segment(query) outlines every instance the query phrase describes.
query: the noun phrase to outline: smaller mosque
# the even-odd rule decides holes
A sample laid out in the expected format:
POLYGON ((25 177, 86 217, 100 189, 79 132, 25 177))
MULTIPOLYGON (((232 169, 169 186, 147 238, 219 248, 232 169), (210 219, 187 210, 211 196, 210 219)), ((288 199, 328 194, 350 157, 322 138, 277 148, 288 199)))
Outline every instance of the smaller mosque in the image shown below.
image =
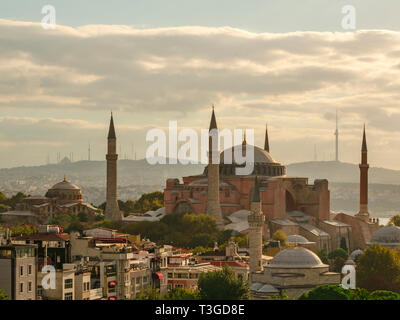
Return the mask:
POLYGON ((311 290, 318 285, 327 284, 333 284, 338 285, 341 280, 341 273, 329 272, 329 265, 323 264, 318 256, 308 249, 301 247, 290 247, 279 252, 269 263, 264 266, 263 270, 252 274, 251 292, 253 299, 257 300, 262 299, 266 299, 271 296, 280 295, 284 292, 290 297, 298 298, 304 293, 311 290))
POLYGON ((48 218, 52 218, 59 214, 77 214, 80 212, 85 212, 91 214, 95 214, 98 209, 82 200, 82 192, 80 188, 67 180, 64 175, 64 180, 56 184, 49 189, 44 196, 33 196, 25 198, 19 203, 16 206, 15 210, 6 212, 2 214, 2 218, 8 219, 9 222, 14 217, 20 220, 26 217, 29 222, 47 223, 48 218))

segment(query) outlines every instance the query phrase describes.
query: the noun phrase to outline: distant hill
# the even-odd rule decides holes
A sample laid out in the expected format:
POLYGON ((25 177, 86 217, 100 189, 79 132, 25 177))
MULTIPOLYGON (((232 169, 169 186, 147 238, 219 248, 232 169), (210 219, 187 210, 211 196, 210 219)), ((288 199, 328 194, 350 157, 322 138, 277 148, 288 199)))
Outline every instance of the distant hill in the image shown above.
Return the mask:
MULTIPOLYGON (((44 195, 47 190, 56 183, 62 180, 65 174, 68 180, 78 185, 82 189, 84 200, 97 205, 105 201, 106 173, 106 161, 85 161, 71 162, 67 159, 63 159, 59 164, 53 164, 30 167, 19 167, 7 169, 0 169, 0 190, 10 195, 20 191, 34 195, 44 195)), ((331 193, 331 209, 337 211, 356 212, 358 208, 359 196, 359 170, 358 165, 342 162, 329 161, 325 162, 308 162, 291 164, 286 166, 288 176, 308 177, 311 184, 316 179, 328 179, 331 193)), ((144 193, 163 189, 167 178, 182 178, 182 176, 201 174, 205 165, 184 165, 180 164, 172 165, 149 165, 146 160, 118 160, 118 195, 121 200, 137 199, 144 193)), ((371 212, 376 216, 388 216, 400 211, 400 171, 371 167, 369 171, 370 186, 369 191, 369 199, 371 212)))
MULTIPOLYGON (((355 164, 332 161, 315 161, 311 162, 294 163, 286 166, 287 170, 287 175, 294 176, 309 177, 311 183, 315 179, 328 179, 329 182, 355 183, 359 183, 360 176, 359 175, 359 167, 355 164)), ((369 183, 388 184, 400 184, 400 171, 375 167, 370 167, 369 172, 369 183)))

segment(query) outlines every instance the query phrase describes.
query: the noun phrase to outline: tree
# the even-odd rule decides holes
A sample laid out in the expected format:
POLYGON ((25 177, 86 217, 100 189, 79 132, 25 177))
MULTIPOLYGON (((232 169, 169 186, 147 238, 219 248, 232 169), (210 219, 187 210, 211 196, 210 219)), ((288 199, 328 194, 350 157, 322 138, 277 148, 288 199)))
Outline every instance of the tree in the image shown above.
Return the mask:
POLYGON ((0 203, 0 213, 2 213, 8 211, 9 208, 10 207, 4 204, 0 203))
POLYGON ((139 293, 137 297, 131 300, 160 300, 161 298, 160 294, 159 289, 154 288, 150 286, 145 289, 142 289, 139 293))
POLYGON ((383 290, 376 290, 369 295, 369 299, 367 300, 400 300, 400 294, 399 294, 395 292, 383 290))
POLYGON ((341 248, 338 248, 329 253, 329 254, 328 258, 333 260, 338 257, 339 257, 345 260, 348 258, 348 252, 341 248))
POLYGON ((341 271, 346 261, 346 260, 341 257, 339 257, 339 256, 335 258, 333 264, 333 271, 339 273, 341 273, 341 271))
POLYGON ((326 249, 322 249, 317 252, 318 257, 320 258, 323 263, 328 264, 329 264, 328 259, 328 254, 326 249))
POLYGON ((89 220, 89 214, 86 212, 85 212, 82 211, 78 213, 78 218, 80 222, 88 222, 89 220))
POLYGON ((389 225, 391 225, 400 226, 400 215, 394 215, 396 216, 392 216, 389 221, 388 224, 389 225))
POLYGON ((199 294, 198 290, 193 290, 182 288, 173 288, 171 291, 164 295, 162 297, 163 300, 198 300, 199 298, 199 294))
POLYGON ((321 285, 316 287, 310 291, 305 293, 300 296, 299 300, 348 300, 350 295, 350 294, 349 290, 343 288, 342 286, 338 285, 321 285))
POLYGON ((5 294, 4 290, 0 289, 0 300, 11 300, 10 297, 5 294))
POLYGON ((345 238, 343 237, 342 236, 340 243, 340 249, 341 247, 344 251, 348 252, 347 243, 345 238))
POLYGON ((281 246, 286 246, 287 244, 288 239, 285 233, 280 229, 273 234, 272 239, 275 240, 279 241, 281 246))
POLYGON ((246 300, 250 298, 250 289, 248 283, 241 278, 237 278, 231 268, 225 266, 222 270, 219 270, 201 274, 198 281, 198 287, 201 300, 246 300))
POLYGON ((386 290, 398 292, 400 291, 400 259, 399 254, 397 251, 377 245, 373 245, 366 249, 364 253, 360 257, 356 269, 357 282, 359 287, 367 289, 369 291, 382 290, 386 290))
POLYGON ((207 233, 201 233, 193 235, 193 238, 190 240, 189 245, 192 248, 199 247, 197 246, 208 247, 213 247, 215 242, 216 238, 211 235, 207 233))
POLYGON ((370 293, 365 289, 361 288, 358 288, 354 289, 350 289, 349 294, 350 292, 349 300, 368 300, 370 295, 370 293))

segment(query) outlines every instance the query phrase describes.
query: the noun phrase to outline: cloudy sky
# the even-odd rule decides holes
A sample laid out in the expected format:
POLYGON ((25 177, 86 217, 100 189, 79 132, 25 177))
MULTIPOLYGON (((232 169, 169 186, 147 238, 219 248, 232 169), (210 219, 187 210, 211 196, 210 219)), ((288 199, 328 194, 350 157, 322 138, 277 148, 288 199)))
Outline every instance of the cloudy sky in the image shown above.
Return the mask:
POLYGON ((106 147, 105 141, 110 110, 114 112, 121 158, 133 158, 133 151, 142 159, 149 144, 145 140, 146 132, 154 127, 167 128, 169 120, 177 120, 179 126, 198 130, 208 127, 211 107, 214 103, 219 128, 254 128, 256 145, 263 145, 265 123, 268 122, 272 155, 283 164, 313 160, 316 145, 318 160, 331 160, 334 156, 335 111, 339 109, 340 159, 346 162, 358 163, 363 123, 366 123, 370 165, 400 169, 400 18, 400 1, 299 1, 293 0, 265 1, 196 1, 182 0, 114 1, 96 0, 74 1, 22 1, 1 0, 0 9, 0 167, 45 164, 48 158, 55 163, 57 151, 63 156, 74 153, 74 160, 87 159, 88 143, 92 145, 92 159, 103 160, 106 147), (46 30, 41 27, 41 7, 51 3, 56 9, 56 30, 46 30), (356 8, 357 30, 347 31, 341 27, 343 5, 352 5, 356 8))

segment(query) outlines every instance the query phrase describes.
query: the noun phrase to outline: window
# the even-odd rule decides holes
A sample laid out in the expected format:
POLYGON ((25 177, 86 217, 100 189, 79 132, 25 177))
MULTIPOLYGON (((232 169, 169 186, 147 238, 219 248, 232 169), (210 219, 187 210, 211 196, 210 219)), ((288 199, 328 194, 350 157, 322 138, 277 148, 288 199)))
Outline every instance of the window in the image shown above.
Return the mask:
POLYGON ((31 280, 28 284, 28 292, 32 292, 32 283, 31 280))
POLYGON ((143 283, 147 283, 148 279, 147 275, 146 277, 145 275, 143 278, 143 283))
POLYGON ((183 286, 183 284, 175 284, 175 286, 173 287, 178 288, 182 288, 183 286))
POLYGON ((18 292, 23 293, 23 286, 24 288, 23 283, 20 283, 20 289, 19 287, 20 291, 18 292))
POLYGON ((23 276, 24 272, 24 270, 23 266, 20 266, 20 276, 23 276))
POLYGON ((138 276, 136 279, 136 284, 140 284, 140 278, 138 276))
POLYGON ((28 268, 28 274, 31 275, 32 273, 32 265, 29 265, 28 268))
POLYGON ((65 293, 64 298, 64 300, 72 300, 73 298, 73 294, 71 293, 65 293))
POLYGON ((64 287, 65 289, 69 289, 73 288, 73 279, 65 279, 64 283, 64 287))
POLYGON ((168 273, 168 278, 173 278, 173 273, 168 273))

